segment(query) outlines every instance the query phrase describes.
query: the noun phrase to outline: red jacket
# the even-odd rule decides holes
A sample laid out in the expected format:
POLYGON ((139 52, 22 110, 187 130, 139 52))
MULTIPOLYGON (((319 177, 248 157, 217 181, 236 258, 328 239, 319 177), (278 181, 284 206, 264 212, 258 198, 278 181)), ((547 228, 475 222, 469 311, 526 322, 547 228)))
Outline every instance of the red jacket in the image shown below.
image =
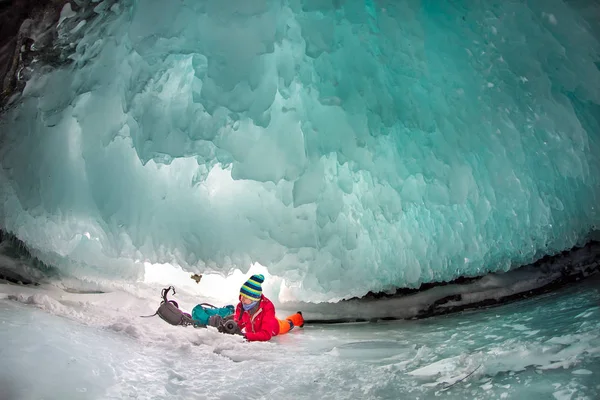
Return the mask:
POLYGON ((257 311, 251 316, 248 312, 243 310, 242 304, 240 301, 236 307, 235 320, 240 328, 240 329, 245 330, 245 336, 248 341, 267 341, 279 334, 279 323, 275 316, 275 309, 273 303, 267 298, 262 295, 259 304, 255 307, 258 307, 257 311))

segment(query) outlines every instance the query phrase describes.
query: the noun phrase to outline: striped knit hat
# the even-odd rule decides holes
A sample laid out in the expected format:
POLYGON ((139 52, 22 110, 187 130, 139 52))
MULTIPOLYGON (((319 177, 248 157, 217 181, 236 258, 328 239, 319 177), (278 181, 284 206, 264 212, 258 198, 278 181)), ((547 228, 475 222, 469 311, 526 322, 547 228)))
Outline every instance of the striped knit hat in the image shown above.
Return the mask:
POLYGON ((248 298, 254 301, 260 300, 262 292, 262 288, 261 285, 264 281, 264 276, 261 274, 255 274, 250 277, 244 284, 241 288, 240 295, 248 298))

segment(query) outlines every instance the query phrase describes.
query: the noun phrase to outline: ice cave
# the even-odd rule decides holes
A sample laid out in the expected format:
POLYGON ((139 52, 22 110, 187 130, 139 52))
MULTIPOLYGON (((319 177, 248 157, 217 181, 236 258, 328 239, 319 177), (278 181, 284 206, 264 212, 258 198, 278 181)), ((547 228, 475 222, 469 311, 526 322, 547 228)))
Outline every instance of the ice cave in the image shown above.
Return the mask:
POLYGON ((171 0, 0 0, 0 358, 0 399, 381 399, 600 399, 600 183, 600 4, 594 0, 171 0), (178 308, 188 313, 198 304, 237 305, 252 274, 265 278, 259 292, 273 303, 278 318, 301 309, 306 324, 264 342, 251 341, 248 335, 228 335, 213 326, 171 326, 160 318, 139 318, 157 311, 162 289, 173 285, 178 308))

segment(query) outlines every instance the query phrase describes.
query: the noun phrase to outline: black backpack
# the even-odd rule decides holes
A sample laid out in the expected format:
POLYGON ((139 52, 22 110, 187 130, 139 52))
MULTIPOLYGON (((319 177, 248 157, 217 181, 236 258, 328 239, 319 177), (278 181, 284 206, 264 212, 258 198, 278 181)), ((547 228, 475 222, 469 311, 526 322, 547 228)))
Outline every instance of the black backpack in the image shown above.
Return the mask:
POLYGON ((185 326, 192 325, 195 327, 207 327, 198 321, 193 320, 191 315, 180 310, 178 304, 175 300, 168 300, 167 297, 168 293, 172 290, 174 295, 176 294, 175 288, 171 286, 164 289, 161 292, 162 301, 158 309, 154 314, 147 316, 141 316, 146 318, 157 315, 166 322, 176 326, 181 325, 185 326))

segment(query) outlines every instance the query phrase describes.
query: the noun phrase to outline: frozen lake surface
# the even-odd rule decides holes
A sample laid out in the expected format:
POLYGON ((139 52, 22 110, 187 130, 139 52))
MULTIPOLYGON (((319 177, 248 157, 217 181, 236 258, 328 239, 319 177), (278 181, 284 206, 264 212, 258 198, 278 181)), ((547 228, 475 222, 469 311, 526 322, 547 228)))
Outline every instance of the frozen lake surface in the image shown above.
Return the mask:
MULTIPOLYGON (((136 317, 148 310, 149 301, 141 295, 125 291, 102 294, 72 294, 53 289, 0 285, 0 339, 3 344, 0 352, 5 368, 0 372, 3 400, 24 399, 265 399, 285 397, 299 399, 395 399, 399 398, 498 399, 524 398, 549 399, 597 399, 600 395, 600 280, 596 277, 553 293, 497 307, 422 320, 309 326, 267 343, 245 343, 241 338, 222 335, 215 330, 172 327, 157 318, 143 319, 136 317)), ((182 303, 193 301, 181 294, 182 303)))

